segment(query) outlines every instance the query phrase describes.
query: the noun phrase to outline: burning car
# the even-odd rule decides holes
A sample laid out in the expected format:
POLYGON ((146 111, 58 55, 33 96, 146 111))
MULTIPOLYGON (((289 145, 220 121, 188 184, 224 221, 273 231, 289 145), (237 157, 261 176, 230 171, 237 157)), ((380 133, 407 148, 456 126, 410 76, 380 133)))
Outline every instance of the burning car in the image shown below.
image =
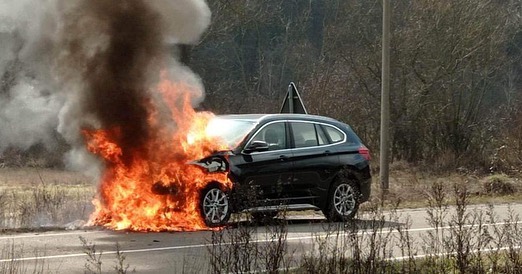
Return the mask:
POLYGON ((220 151, 192 163, 208 173, 225 173, 232 186, 226 189, 221 182, 211 181, 200 191, 199 206, 200 214, 207 226, 213 227, 225 224, 233 212, 249 211, 255 219, 275 216, 280 210, 321 210, 328 219, 334 221, 350 220, 357 213, 359 205, 369 199, 371 180, 369 163, 370 159, 369 151, 349 126, 336 120, 320 116, 300 114, 246 114, 217 116, 209 122, 206 130, 208 134, 225 141, 231 150, 220 151))

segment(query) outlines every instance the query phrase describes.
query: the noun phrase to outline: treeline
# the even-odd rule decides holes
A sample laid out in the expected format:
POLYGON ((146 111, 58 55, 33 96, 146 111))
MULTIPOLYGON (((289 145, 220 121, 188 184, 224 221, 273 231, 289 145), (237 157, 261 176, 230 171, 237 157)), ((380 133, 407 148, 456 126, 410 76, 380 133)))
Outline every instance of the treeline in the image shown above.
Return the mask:
MULTIPOLYGON (((518 0, 410 0, 392 1, 391 84, 392 115, 391 122, 393 159, 407 161, 437 170, 464 168, 487 171, 518 172, 522 166, 522 3, 518 0)), ((335 117, 352 125, 376 155, 379 147, 382 4, 380 0, 292 0, 240 1, 208 0, 213 16, 211 27, 199 43, 191 49, 189 64, 203 79, 208 94, 203 106, 218 113, 278 112, 289 81, 296 82, 311 113, 335 117)))

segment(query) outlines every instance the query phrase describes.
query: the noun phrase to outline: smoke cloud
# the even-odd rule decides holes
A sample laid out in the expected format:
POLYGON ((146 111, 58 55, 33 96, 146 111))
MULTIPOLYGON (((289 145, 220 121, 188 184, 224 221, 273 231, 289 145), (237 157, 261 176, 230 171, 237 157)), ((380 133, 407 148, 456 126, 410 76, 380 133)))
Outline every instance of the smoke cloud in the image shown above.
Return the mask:
POLYGON ((31 0, 3 0, 0 4, 0 153, 10 145, 25 149, 36 143, 52 144, 52 134, 58 131, 73 148, 67 155, 68 164, 84 168, 96 166, 93 158, 86 153, 81 134, 81 128, 119 128, 118 141, 123 150, 123 154, 132 157, 149 136, 146 104, 155 98, 149 91, 157 81, 162 69, 167 68, 173 81, 182 79, 193 86, 201 96, 195 96, 194 103, 202 100, 202 87, 197 76, 169 55, 168 43, 194 43, 209 24, 210 12, 204 0, 136 0, 132 1, 86 0, 43 0, 36 3, 31 0))

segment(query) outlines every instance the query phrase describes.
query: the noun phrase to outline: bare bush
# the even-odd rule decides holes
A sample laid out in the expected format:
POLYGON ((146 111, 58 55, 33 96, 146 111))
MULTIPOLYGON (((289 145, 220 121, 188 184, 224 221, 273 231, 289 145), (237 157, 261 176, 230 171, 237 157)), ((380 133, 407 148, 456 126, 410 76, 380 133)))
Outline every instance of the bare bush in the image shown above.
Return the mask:
POLYGON ((484 178, 483 186, 483 190, 485 194, 490 195, 511 195, 516 193, 517 189, 512 180, 512 179, 505 175, 498 174, 496 175, 492 175, 484 178))
POLYGON ((87 241, 85 238, 80 236, 79 238, 82 244, 83 250, 83 251, 87 256, 86 262, 84 266, 85 270, 86 273, 93 274, 101 274, 102 272, 102 263, 103 263, 101 259, 103 254, 103 252, 98 250, 97 249, 95 244, 87 241))
MULTIPOLYGON (((79 239, 81 242, 84 253, 87 257, 84 267, 84 273, 94 274, 105 273, 102 267, 103 263, 102 259, 103 251, 98 250, 95 243, 87 241, 84 237, 80 236, 79 239)), ((126 257, 123 252, 119 243, 117 242, 115 245, 115 249, 114 253, 116 256, 116 261, 113 267, 115 273, 120 274, 124 274, 128 273, 130 266, 126 261, 126 257)), ((134 270, 131 272, 135 272, 135 268, 134 270)))
POLYGON ((447 195, 447 187, 437 182, 427 193, 430 206, 427 208, 428 222, 432 228, 415 238, 411 236, 409 219, 403 220, 392 212, 385 220, 382 212, 369 216, 366 227, 362 226, 363 221, 351 223, 351 230, 339 229, 331 231, 327 229, 328 233, 314 244, 314 249, 303 260, 301 268, 306 273, 469 273, 520 273, 522 253, 521 248, 522 241, 519 216, 513 210, 506 219, 500 220, 494 215, 493 206, 484 209, 470 209, 469 200, 470 195, 465 184, 453 184, 451 195, 447 195), (397 222, 397 226, 385 229, 382 224, 388 222, 397 222), (414 248, 420 244, 424 248, 420 250, 414 248), (392 255, 399 252, 401 256, 392 255))
POLYGON ((72 221, 88 217, 90 202, 92 198, 92 194, 83 187, 66 186, 44 183, 34 184, 31 188, 15 189, 7 190, 3 192, 0 201, 3 205, 0 209, 0 228, 8 229, 17 228, 32 228, 46 226, 60 226, 72 221))
MULTIPOLYGON (((23 261, 17 259, 24 251, 24 246, 16 244, 13 240, 10 244, 3 246, 0 252, 1 257, 0 262, 0 274, 16 274, 31 273, 36 274, 45 273, 49 273, 49 267, 47 263, 42 259, 36 259, 33 265, 29 266, 23 261)), ((41 254, 40 255, 37 249, 34 252, 36 258, 38 258, 41 254)))
POLYGON ((236 227, 227 227, 218 231, 213 231, 208 249, 210 256, 210 267, 212 273, 242 273, 253 272, 261 270, 271 273, 279 273, 288 268, 286 239, 287 235, 286 223, 284 220, 267 223, 265 238, 259 239, 255 237, 257 230, 256 226, 250 223, 238 222, 236 227))

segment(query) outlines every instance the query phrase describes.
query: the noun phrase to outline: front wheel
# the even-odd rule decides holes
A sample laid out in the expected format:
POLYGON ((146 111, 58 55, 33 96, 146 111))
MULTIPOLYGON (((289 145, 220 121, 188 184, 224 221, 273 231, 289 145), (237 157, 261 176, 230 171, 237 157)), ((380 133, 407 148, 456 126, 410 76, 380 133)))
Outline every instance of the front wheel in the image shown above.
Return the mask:
POLYGON ((359 204, 359 200, 360 192, 359 188, 356 183, 350 180, 338 180, 334 184, 329 195, 328 200, 327 207, 323 211, 326 218, 331 221, 347 221, 353 219, 358 210, 359 204))
POLYGON ((202 192, 200 204, 202 216, 206 225, 210 227, 214 227, 223 225, 230 219, 231 209, 228 194, 216 185, 211 185, 202 192))

